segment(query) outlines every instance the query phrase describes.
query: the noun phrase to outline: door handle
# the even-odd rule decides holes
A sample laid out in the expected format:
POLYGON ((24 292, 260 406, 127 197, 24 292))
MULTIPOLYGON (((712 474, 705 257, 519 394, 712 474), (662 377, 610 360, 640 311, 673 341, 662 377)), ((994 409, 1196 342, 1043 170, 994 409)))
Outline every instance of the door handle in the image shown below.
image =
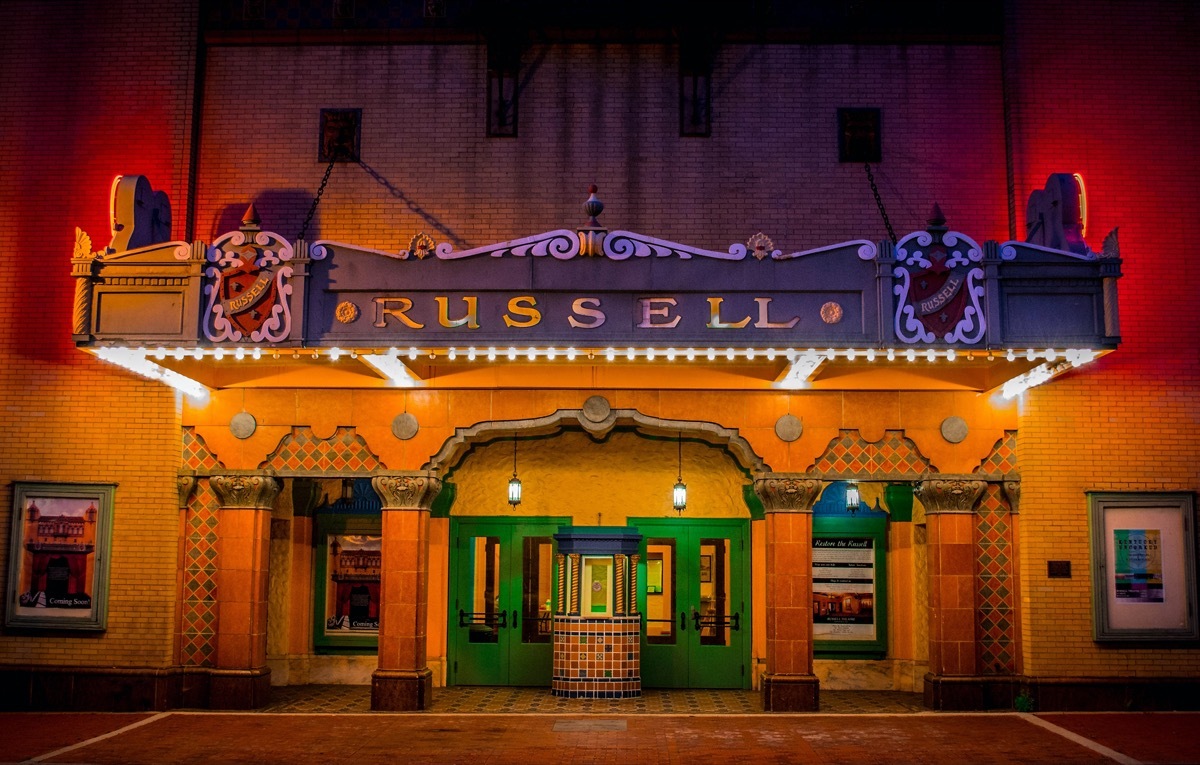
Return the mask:
POLYGON ((686 631, 686 614, 681 611, 680 614, 680 622, 679 627, 681 631, 686 631))
POLYGON ((694 628, 697 632, 701 630, 701 617, 700 613, 693 609, 692 614, 694 624, 694 628))
POLYGON ((512 626, 515 630, 518 626, 518 617, 519 611, 514 609, 512 612, 512 626))

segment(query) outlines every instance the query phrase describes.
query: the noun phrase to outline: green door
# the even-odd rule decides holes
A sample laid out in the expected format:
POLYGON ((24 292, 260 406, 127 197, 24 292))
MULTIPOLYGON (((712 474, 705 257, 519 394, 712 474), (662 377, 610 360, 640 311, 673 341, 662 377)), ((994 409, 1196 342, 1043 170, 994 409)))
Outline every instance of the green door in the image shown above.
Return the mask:
POLYGON ((672 688, 749 688, 752 680, 748 671, 750 641, 749 557, 746 552, 749 522, 741 520, 709 520, 629 519, 643 536, 642 561, 639 565, 639 606, 645 617, 642 647, 641 672, 644 686, 672 688))
POLYGON ((552 535, 570 519, 542 518, 482 519, 452 519, 451 591, 449 621, 450 683, 457 685, 491 685, 550 686, 552 673, 552 626, 555 543, 552 535))

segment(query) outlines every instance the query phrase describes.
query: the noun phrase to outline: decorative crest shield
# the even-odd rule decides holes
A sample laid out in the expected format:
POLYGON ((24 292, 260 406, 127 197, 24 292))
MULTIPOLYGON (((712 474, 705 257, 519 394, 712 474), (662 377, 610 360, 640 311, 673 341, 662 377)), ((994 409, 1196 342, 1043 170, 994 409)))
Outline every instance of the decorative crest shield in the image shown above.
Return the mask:
POLYGON ((241 229, 218 238, 207 251, 206 259, 209 264, 205 269, 207 304, 204 325, 205 336, 213 342, 228 341, 277 342, 288 338, 291 328, 291 318, 288 298, 292 291, 289 281, 294 271, 289 263, 293 256, 292 246, 277 235, 259 230, 257 214, 252 204, 245 215, 241 229))
POLYGON ((965 235, 948 231, 940 208, 935 204, 927 231, 913 233, 900 240, 896 246, 897 266, 894 270, 896 303, 895 330, 897 338, 906 343, 926 343, 940 341, 951 343, 976 343, 985 335, 986 323, 982 307, 984 270, 979 265, 984 255, 979 245, 965 235))

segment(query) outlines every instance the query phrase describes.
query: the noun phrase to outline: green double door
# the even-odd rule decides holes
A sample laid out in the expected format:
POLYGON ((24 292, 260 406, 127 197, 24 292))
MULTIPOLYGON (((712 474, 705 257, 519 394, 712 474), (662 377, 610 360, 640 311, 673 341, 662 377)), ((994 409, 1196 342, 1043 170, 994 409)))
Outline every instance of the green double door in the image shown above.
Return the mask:
POLYGON ((639 571, 639 607, 645 618, 641 649, 641 673, 644 687, 675 688, 751 688, 749 660, 750 642, 748 521, 736 520, 630 519, 629 524, 638 528, 643 537, 642 557, 644 570, 639 571))
POLYGON ((569 525, 569 518, 472 519, 451 518, 451 583, 449 605, 450 684, 459 685, 550 686, 552 674, 552 621, 556 547, 553 536, 561 525, 569 525))

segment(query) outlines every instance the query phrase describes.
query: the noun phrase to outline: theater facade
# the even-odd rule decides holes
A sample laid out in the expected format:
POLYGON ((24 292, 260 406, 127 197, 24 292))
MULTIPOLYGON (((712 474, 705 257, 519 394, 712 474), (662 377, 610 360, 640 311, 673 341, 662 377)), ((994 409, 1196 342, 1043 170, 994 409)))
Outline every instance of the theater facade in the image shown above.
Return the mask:
MULTIPOLYGON (((872 42, 811 43, 797 28, 770 42, 685 26, 588 37, 578 25, 528 35, 450 13, 445 23, 381 17, 371 4, 334 4, 344 24, 275 11, 272 4, 219 3, 187 13, 164 8, 147 52, 127 54, 151 71, 136 119, 78 128, 119 146, 87 157, 70 202, 72 236, 37 266, 8 264, 4 276, 50 295, 41 304, 24 294, 6 315, 14 436, 6 447, 4 631, 0 638, 0 706, 21 709, 260 708, 277 685, 370 684, 372 710, 423 710, 448 686, 526 686, 573 698, 630 698, 655 688, 757 690, 767 711, 819 711, 821 689, 920 691, 930 709, 1194 708, 1200 665, 1195 546, 1195 377, 1192 269, 1146 265, 1179 253, 1149 234, 1121 173, 1072 147, 1064 116, 1052 141, 1030 127, 1055 110, 1035 62, 1052 55, 1033 7, 1006 3, 982 34, 962 17, 934 33, 912 20, 872 42), (195 33, 191 47, 162 59, 168 41, 195 33), (804 67, 862 78, 805 80, 804 67), (1184 317, 1155 324, 1167 305, 1184 317)), ((25 212, 66 232, 44 204, 25 212)))

